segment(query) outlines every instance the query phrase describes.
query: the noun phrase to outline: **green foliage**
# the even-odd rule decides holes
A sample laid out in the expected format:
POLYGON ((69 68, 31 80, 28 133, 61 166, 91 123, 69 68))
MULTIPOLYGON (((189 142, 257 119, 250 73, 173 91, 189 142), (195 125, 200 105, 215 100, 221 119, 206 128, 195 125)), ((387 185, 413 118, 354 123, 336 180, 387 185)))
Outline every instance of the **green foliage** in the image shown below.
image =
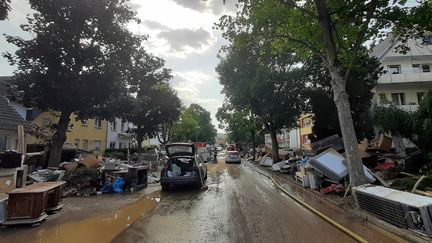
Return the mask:
POLYGON ((49 110, 65 112, 74 112, 80 118, 86 118, 94 115, 94 110, 103 107, 117 94, 125 84, 125 71, 131 62, 131 55, 140 43, 141 38, 134 36, 127 28, 127 24, 135 19, 135 13, 127 6, 123 0, 105 0, 97 1, 75 0, 41 1, 30 0, 31 8, 37 12, 28 19, 29 23, 21 26, 23 30, 31 34, 33 39, 27 40, 14 36, 6 36, 8 42, 16 45, 18 49, 14 55, 8 53, 4 54, 18 69, 15 74, 18 90, 24 94, 23 99, 24 104, 44 110, 49 110))
POLYGON ((304 91, 305 85, 300 78, 300 69, 293 66, 297 61, 295 55, 291 54, 277 53, 272 53, 269 44, 263 39, 243 33, 235 37, 231 46, 223 49, 225 56, 220 58, 221 60, 216 69, 219 75, 219 80, 223 87, 223 92, 226 96, 232 108, 238 111, 250 111, 253 116, 259 118, 260 124, 256 124, 257 127, 264 127, 275 131, 284 127, 289 128, 296 125, 296 118, 300 111, 301 107, 304 102, 301 95, 304 91))
MULTIPOLYGON (((306 96, 308 97, 309 111, 315 114, 314 132, 318 140, 341 132, 340 131, 338 116, 335 112, 336 108, 333 98, 333 93, 331 87, 331 78, 329 73, 319 57, 315 57, 305 62, 302 70, 304 82, 309 84, 306 96)), ((373 131, 368 115, 373 95, 371 91, 382 70, 377 59, 364 55, 355 60, 352 70, 347 79, 347 91, 353 118, 355 131, 358 137, 370 137, 373 131)))
MULTIPOLYGON (((421 102, 418 110, 415 115, 414 126, 416 137, 416 142, 419 147, 426 153, 432 153, 432 91, 430 91, 424 95, 421 102)), ((428 161, 432 161, 431 156, 429 156, 428 161)))
POLYGON ((180 121, 173 125, 172 131, 173 135, 171 140, 178 142, 185 142, 190 141, 207 142, 213 144, 215 140, 216 134, 216 130, 211 121, 210 113, 198 104, 191 104, 188 108, 184 109, 180 117, 180 121))
POLYGON ((414 118, 413 114, 402 110, 395 106, 391 105, 387 107, 375 107, 371 113, 371 117, 372 123, 384 132, 389 132, 393 134, 399 134, 405 137, 411 137, 413 133, 414 118))
POLYGON ((216 117, 220 123, 219 126, 221 129, 225 129, 227 133, 227 139, 230 143, 234 143, 245 142, 254 145, 256 141, 256 134, 262 126, 259 120, 250 113, 250 111, 242 110, 234 110, 230 104, 224 103, 218 110, 216 117))

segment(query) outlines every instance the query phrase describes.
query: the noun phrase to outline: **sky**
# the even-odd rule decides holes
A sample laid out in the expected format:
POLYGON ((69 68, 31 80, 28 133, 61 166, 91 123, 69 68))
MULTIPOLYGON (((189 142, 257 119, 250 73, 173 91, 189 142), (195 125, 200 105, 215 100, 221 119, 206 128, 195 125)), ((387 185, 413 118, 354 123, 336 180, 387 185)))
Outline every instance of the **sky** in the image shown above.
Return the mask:
MULTIPOLYGON (((170 83, 177 91, 184 105, 187 106, 192 103, 197 103, 211 112, 213 124, 217 127, 215 116, 217 110, 222 104, 224 97, 221 93, 222 88, 218 81, 215 68, 218 63, 217 54, 222 45, 227 44, 223 39, 220 31, 212 29, 214 25, 223 14, 233 14, 236 10, 236 0, 227 0, 225 5, 221 0, 130 0, 130 6, 137 12, 137 16, 142 20, 140 24, 133 23, 128 26, 134 33, 148 35, 148 40, 143 43, 148 52, 165 59, 167 68, 172 69, 173 78, 170 83)), ((0 22, 0 34, 17 35, 26 38, 31 37, 18 27, 22 24, 27 23, 26 16, 31 10, 26 0, 14 0, 12 4, 12 9, 8 20, 0 22)), ((15 67, 9 65, 6 59, 0 56, 0 76, 12 75, 15 67)), ((6 42, 4 36, 0 36, 0 53, 16 51, 15 46, 6 42)))

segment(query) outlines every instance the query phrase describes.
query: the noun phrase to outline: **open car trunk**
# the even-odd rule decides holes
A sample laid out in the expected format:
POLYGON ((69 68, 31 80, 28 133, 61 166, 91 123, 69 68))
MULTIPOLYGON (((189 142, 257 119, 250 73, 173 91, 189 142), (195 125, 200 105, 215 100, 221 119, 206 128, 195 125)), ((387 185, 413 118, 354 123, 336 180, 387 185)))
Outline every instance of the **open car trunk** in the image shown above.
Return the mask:
POLYGON ((189 177, 194 176, 198 174, 198 170, 195 164, 194 158, 192 157, 190 158, 172 158, 168 161, 167 166, 166 175, 168 178, 179 177, 189 177))

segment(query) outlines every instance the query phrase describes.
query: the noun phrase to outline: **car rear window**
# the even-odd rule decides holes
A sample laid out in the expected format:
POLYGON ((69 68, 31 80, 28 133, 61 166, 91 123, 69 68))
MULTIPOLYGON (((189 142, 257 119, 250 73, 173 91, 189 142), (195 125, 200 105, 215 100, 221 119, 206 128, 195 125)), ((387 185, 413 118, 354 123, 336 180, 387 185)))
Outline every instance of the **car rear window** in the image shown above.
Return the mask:
POLYGON ((238 155, 238 152, 236 151, 232 151, 228 152, 228 155, 238 155))

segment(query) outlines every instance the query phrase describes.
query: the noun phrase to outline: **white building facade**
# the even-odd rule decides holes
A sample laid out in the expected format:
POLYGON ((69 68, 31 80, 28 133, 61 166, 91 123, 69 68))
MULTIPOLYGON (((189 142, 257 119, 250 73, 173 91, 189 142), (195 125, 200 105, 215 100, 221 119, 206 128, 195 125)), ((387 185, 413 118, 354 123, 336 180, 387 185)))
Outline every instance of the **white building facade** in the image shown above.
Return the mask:
POLYGON ((130 148, 135 147, 135 140, 133 135, 127 132, 132 128, 133 128, 133 124, 131 123, 118 118, 113 119, 115 120, 109 122, 108 124, 107 135, 107 148, 110 149, 115 149, 130 148))
POLYGON ((406 111, 412 112, 417 110, 420 102, 423 96, 428 90, 432 88, 432 38, 415 39, 410 39, 407 44, 410 50, 404 54, 400 53, 395 49, 401 44, 395 36, 390 36, 373 48, 371 55, 376 57, 381 63, 384 69, 385 73, 379 78, 375 87, 372 91, 374 92, 373 104, 379 105, 387 105, 391 103, 406 111))

